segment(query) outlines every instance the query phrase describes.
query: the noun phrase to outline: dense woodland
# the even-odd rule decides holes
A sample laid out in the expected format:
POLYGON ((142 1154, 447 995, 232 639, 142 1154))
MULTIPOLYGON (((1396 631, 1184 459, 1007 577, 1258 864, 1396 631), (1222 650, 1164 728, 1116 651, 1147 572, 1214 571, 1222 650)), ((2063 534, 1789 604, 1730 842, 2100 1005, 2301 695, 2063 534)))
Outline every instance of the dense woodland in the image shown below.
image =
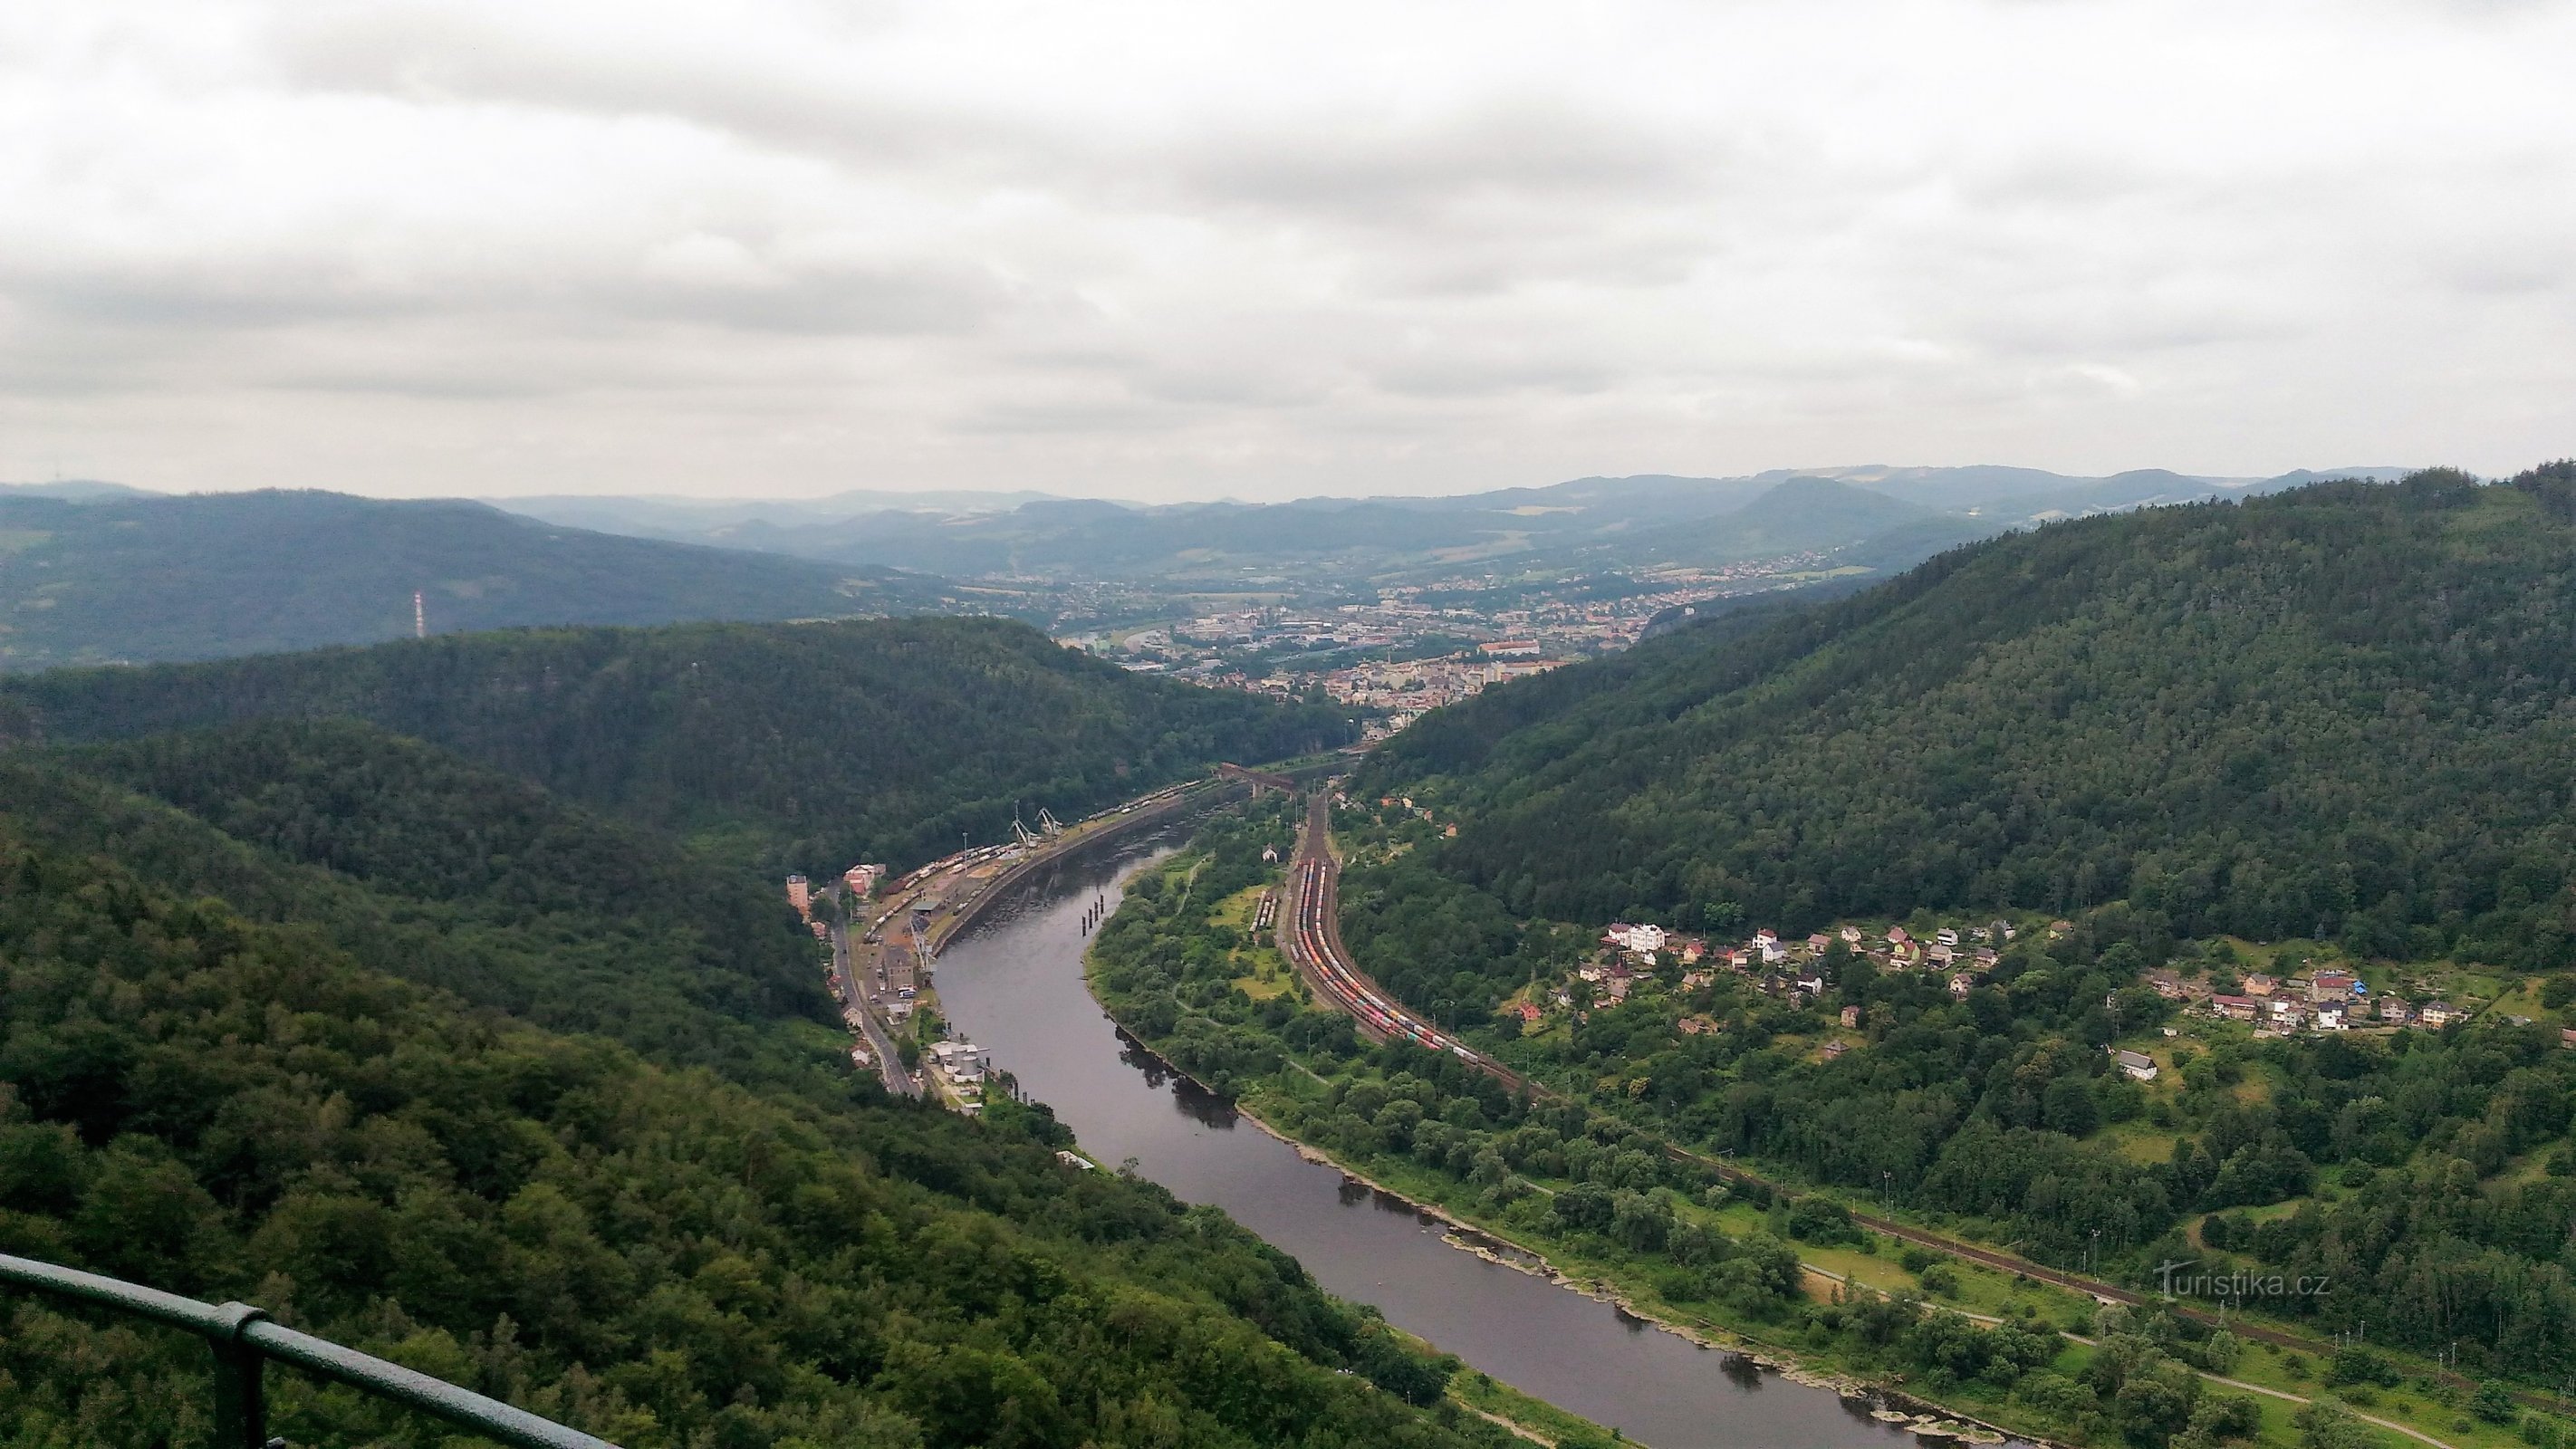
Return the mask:
POLYGON ((2389 486, 2331 484, 2237 505, 2184 507, 2052 527, 1954 553, 1868 594, 1779 617, 1736 616, 1653 640, 1624 658, 1502 687, 1430 718, 1378 752, 1353 794, 1407 793, 1460 823, 1456 840, 1402 809, 1370 810, 1343 887, 1344 932, 1358 958, 1403 998, 1656 1137, 1895 1203, 2054 1261, 2136 1276, 2168 1257, 2332 1277, 2333 1295, 2265 1304, 2266 1312, 2428 1353, 2453 1348, 2471 1371, 2555 1386, 2576 1354, 2576 1052, 2559 1050, 2557 1018, 2370 1037, 2227 1042, 2150 1095, 2112 1069, 2101 1043, 2154 1027, 2173 1008, 2138 983, 2147 966, 2227 976, 2225 936, 2319 938, 2358 959, 2460 958, 2550 977, 2545 1005, 2576 1000, 2576 464, 2557 464, 2494 487, 2438 471, 2389 486), (2066 913, 2076 929, 2020 941, 1963 1001, 1931 973, 1887 973, 1835 946, 1824 1000, 1798 1008, 1729 975, 1689 992, 1677 980, 1527 1041, 1493 1007, 1535 979, 1555 980, 1619 917, 1738 935, 1759 924, 1797 934, 1842 918, 1905 919, 1922 910, 2066 913), (1815 1053, 1842 1005, 1862 1007, 1867 1048, 1830 1061, 1815 1053), (2124 1122, 2175 1140, 2169 1159, 2140 1160, 2110 1140, 2124 1122))
MULTIPOLYGON (((892 1101, 836 1065, 838 1038, 806 1024, 822 1007, 814 949, 773 895, 709 870, 680 846, 409 741, 343 723, 234 726, 208 735, 0 757, 0 1246, 197 1296, 254 1300, 281 1318, 635 1445, 1492 1445, 1502 1431, 1431 1410, 1450 1366, 1410 1350, 1218 1213, 1184 1207, 1150 1183, 1060 1165, 1050 1120, 1006 1111, 987 1125, 892 1101)), ((186 1445, 206 1439, 205 1354, 196 1341, 13 1298, 0 1337, 0 1437, 30 1445, 186 1445)), ((424 1423, 279 1373, 277 1429, 295 1443, 443 1443, 424 1423)))
POLYGON ((199 659, 409 637, 414 628, 413 592, 424 594, 429 627, 440 632, 558 624, 645 625, 689 619, 785 619, 959 608, 958 592, 943 580, 876 567, 840 565, 611 535, 533 521, 468 501, 380 501, 321 491, 270 491, 190 496, 110 495, 85 501, 0 494, 0 671, 86 663, 199 659))
POLYGON ((1341 743, 1352 727, 1340 713, 1132 675, 1058 646, 1030 627, 994 619, 921 618, 800 625, 677 625, 658 629, 514 631, 193 665, 55 672, 0 684, 0 736, 60 743, 112 739, 265 718, 357 718, 539 783, 555 795, 711 845, 730 858, 772 869, 836 869, 863 858, 905 867, 956 849, 962 833, 983 844, 1006 838, 1014 813, 1033 819, 1041 805, 1068 819, 1223 759, 1257 762, 1341 743))
POLYGON ((1695 928, 1743 913, 1790 932, 1847 915, 1901 916, 1921 906, 2012 906, 2068 912, 2123 899, 2179 935, 2326 936, 2371 956, 2460 954, 2534 968, 2567 963, 2576 946, 2576 465, 2557 464, 2494 487, 2439 470, 2394 485, 2326 484, 2237 504, 2180 507, 2052 526, 1949 553, 1878 590, 1712 639, 1686 629, 1613 660, 1495 689, 1427 719, 1379 751, 1360 789, 1437 794, 1470 821, 1438 867, 1523 915, 1593 922, 1629 915, 1695 928))

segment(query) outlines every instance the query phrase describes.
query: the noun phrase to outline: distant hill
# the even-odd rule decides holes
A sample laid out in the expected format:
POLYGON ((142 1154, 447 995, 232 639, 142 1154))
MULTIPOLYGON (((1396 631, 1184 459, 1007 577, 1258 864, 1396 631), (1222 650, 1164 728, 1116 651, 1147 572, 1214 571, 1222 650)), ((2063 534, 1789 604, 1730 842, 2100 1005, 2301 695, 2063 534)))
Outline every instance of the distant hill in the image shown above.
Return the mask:
POLYGON ((163 495, 117 483, 95 480, 56 480, 52 482, 0 484, 0 498, 51 498, 78 502, 155 497, 163 495))
POLYGON ((2576 713, 2576 465, 2560 464, 2499 486, 2436 470, 2395 485, 2329 482, 2226 506, 2159 509, 2054 525, 1954 551, 1865 594, 1788 613, 1761 627, 1679 629, 1620 658, 1498 688, 1427 718, 1375 753, 1364 793, 1415 787, 1459 806, 1463 825, 1439 867, 1525 913, 1598 921, 1635 910, 1691 926, 1724 901, 1764 924, 1802 930, 1837 917, 1998 905, 2069 912, 2125 897, 2161 931, 2274 939, 2325 932, 2365 955, 2440 955, 2545 966, 2576 956, 2576 745, 2567 723, 2576 713))
POLYGON ((1998 466, 1930 468, 1869 465, 1720 478, 1647 473, 1447 496, 1314 497, 1276 504, 1210 503, 1152 506, 1017 493, 848 493, 822 499, 730 502, 619 498, 502 500, 503 506, 586 526, 855 564, 902 566, 953 577, 1032 576, 1200 587, 1327 578, 1433 578, 1508 561, 1515 567, 1585 571, 1661 562, 1726 562, 1826 548, 1855 550, 1871 569, 1903 568, 1953 543, 2057 518, 2205 498, 2245 496, 2325 475, 2296 474, 2285 480, 2196 477, 2149 469, 2096 478, 1998 466), (1768 513, 1739 516, 1767 498, 1768 513))
POLYGON ((1853 485, 1823 478, 1789 478, 1770 488, 1738 510, 1691 527, 1663 531, 1651 546, 1678 562, 1711 563, 1832 549, 1853 545, 1931 516, 1931 510, 1853 485))
POLYGON ((0 669, 23 670, 68 664, 198 659, 398 638, 413 632, 413 590, 424 592, 429 629, 440 632, 541 624, 647 624, 689 619, 777 619, 911 611, 940 606, 947 593, 941 581, 882 568, 835 565, 616 536, 535 523, 473 502, 388 502, 310 491, 70 499, 21 493, 0 494, 0 669))
POLYGON ((1025 625, 985 618, 512 631, 185 665, 52 672, 0 680, 0 740, 75 744, 259 720, 351 718, 435 744, 591 807, 694 836, 732 858, 792 869, 878 858, 903 866, 955 848, 963 831, 982 844, 1005 838, 1015 809, 1032 820, 1041 805, 1069 818, 1223 759, 1265 760, 1341 744, 1353 730, 1340 712, 1132 674, 1062 647, 1025 625))

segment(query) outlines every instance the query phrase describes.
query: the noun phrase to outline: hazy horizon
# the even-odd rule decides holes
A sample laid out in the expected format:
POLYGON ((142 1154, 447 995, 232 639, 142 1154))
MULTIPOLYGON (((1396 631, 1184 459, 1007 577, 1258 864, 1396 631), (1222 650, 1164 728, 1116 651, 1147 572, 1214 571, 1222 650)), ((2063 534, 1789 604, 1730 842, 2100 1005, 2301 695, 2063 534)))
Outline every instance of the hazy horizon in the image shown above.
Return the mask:
POLYGON ((2388 0, 2254 7, 2199 0, 1831 0, 1813 5, 1087 7, 751 4, 509 6, 494 0, 216 0, 181 8, 105 0, 0 14, 0 477, 93 476, 171 492, 314 486, 379 496, 680 495, 726 498, 965 488, 1143 499, 1441 494, 1657 471, 1740 477, 1797 457, 1996 457, 2079 476, 2139 466, 2256 478, 2352 457, 2438 460, 2497 475, 2576 450, 2576 113, 2558 103, 2576 19, 2568 0, 2388 0))

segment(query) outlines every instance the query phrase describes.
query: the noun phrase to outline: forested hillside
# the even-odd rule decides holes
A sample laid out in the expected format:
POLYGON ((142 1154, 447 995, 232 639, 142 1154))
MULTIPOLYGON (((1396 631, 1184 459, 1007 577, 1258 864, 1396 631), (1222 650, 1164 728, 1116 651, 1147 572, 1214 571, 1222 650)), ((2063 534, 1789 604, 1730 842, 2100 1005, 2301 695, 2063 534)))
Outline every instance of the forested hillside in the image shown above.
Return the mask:
POLYGON ((2560 464, 2490 488, 2439 470, 2393 485, 2332 483, 2233 505, 2190 506, 2060 525, 1948 553, 1887 586, 1744 632, 1681 631, 1615 661, 1504 687, 1427 719, 1376 754, 1364 789, 1427 789, 1464 813, 1460 837, 1436 865, 1523 913, 1599 922, 1628 912, 1693 927, 1736 908, 1789 931, 1843 916, 1980 904, 2071 911, 2122 898, 2173 934, 2334 937, 2369 955, 2428 955, 2454 949, 2512 965, 2558 965, 2576 944, 2576 525, 2576 467, 2560 464))
POLYGON ((694 836, 765 868, 833 868, 864 857, 904 865, 956 848, 961 831, 986 844, 1005 836, 1015 809, 1032 820, 1041 805, 1069 818, 1222 759, 1267 760, 1342 743, 1351 727, 1339 713, 1133 675, 1059 647, 1029 627, 993 619, 926 618, 799 625, 679 625, 659 629, 517 631, 191 665, 49 673, 0 683, 0 735, 59 743, 104 740, 264 718, 353 718, 430 742, 599 810, 694 836))
POLYGON ((920 611, 953 602, 943 581, 914 574, 607 535, 520 518, 477 503, 376 501, 311 490, 229 495, 52 497, 0 495, 0 670, 101 662, 199 659, 408 637, 414 629, 413 593, 423 593, 428 626, 440 633, 539 624, 644 625, 691 619, 780 619, 920 611))
MULTIPOLYGON (((20 748, 0 760, 0 1249, 94 1268, 203 1298, 256 1300, 278 1317, 636 1446, 1492 1445, 1501 1432, 1424 1412, 1447 1372, 1316 1290, 1296 1265, 1211 1211, 1184 1208, 1151 1184, 1058 1164, 1045 1118, 1004 1112, 987 1125, 888 1101, 868 1082, 795 1066, 789 981, 791 921, 724 886, 685 879, 686 855, 417 746, 343 726, 273 726, 54 757, 20 748), (636 1027, 599 980, 551 983, 542 972, 620 964, 677 1028, 636 1027), (413 981, 370 967, 365 936, 396 919, 422 929, 374 950, 413 981), (753 1056, 691 1065, 698 1044, 749 1034, 753 1056), (606 1035, 566 1035, 494 1009, 524 990, 533 1014, 606 1035), (444 959, 404 960, 444 930, 466 937, 444 959), (624 914, 633 932, 602 947, 582 940, 624 914), (691 995, 702 970, 722 1000, 691 995)), ((18 1444, 188 1445, 206 1439, 206 1357, 195 1341, 19 1303, 0 1338, 0 1436, 18 1444)), ((295 1443, 444 1443, 432 1426, 277 1373, 274 1428, 295 1443)))

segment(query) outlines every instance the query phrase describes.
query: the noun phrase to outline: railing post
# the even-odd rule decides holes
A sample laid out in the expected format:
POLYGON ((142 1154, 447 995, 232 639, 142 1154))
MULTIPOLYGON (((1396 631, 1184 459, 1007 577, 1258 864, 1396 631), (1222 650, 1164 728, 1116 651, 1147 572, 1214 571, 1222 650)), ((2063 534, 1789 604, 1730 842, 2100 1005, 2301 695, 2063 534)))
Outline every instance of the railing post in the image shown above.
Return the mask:
POLYGON ((224 1333, 208 1337, 215 1361, 215 1445, 220 1449, 268 1449, 265 1414, 264 1383, 265 1356, 241 1339, 241 1332, 249 1323, 266 1318, 264 1310, 230 1301, 217 1310, 226 1320, 224 1333))

